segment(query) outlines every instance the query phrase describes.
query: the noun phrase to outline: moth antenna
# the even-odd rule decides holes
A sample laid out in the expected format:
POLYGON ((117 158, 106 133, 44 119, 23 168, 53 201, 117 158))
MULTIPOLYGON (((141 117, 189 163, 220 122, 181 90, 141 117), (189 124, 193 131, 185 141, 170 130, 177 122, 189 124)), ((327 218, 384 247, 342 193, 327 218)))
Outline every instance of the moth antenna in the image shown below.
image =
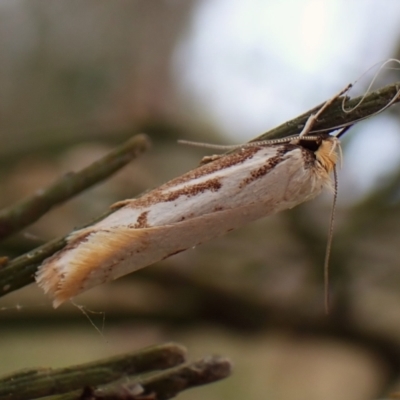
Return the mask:
POLYGON ((223 145, 213 144, 198 142, 183 140, 178 140, 178 144, 188 145, 196 147, 200 147, 217 150, 235 150, 242 147, 244 145, 223 145))
POLYGON ((224 145, 212 144, 183 140, 178 140, 179 144, 189 145, 197 147, 201 147, 206 148, 217 150, 236 150, 242 148, 246 148, 253 147, 262 146, 281 143, 286 143, 297 137, 289 137, 278 139, 266 140, 251 142, 243 144, 233 145, 224 145))
POLYGON ((289 136, 291 137, 287 137, 276 139, 265 140, 250 142, 243 145, 241 146, 245 148, 249 147, 260 146, 272 145, 275 144, 288 143, 292 140, 298 137, 296 136, 289 136))
POLYGON ((259 146, 276 144, 285 143, 298 143, 300 140, 305 141, 317 141, 321 137, 317 135, 310 135, 304 136, 296 135, 294 136, 289 136, 284 138, 259 141, 252 142, 242 145, 243 148, 254 146, 259 146))
POLYGON ((300 137, 299 135, 294 135, 296 136, 291 136, 283 138, 267 140, 257 141, 236 145, 226 145, 210 144, 206 143, 183 140, 178 140, 178 143, 181 144, 212 149, 217 150, 235 150, 245 148, 263 146, 276 144, 289 143, 295 140, 299 139, 309 141, 315 141, 319 139, 319 137, 315 135, 312 135, 300 137))
MULTIPOLYGON (((360 119, 360 120, 368 118, 375 116, 383 112, 384 111, 399 99, 400 95, 400 89, 398 89, 396 93, 392 99, 383 107, 379 110, 374 113, 371 114, 367 117, 360 119)), ((357 120, 353 122, 358 122, 359 120, 357 120)))
MULTIPOLYGON (((384 111, 399 99, 400 95, 400 90, 399 88, 393 97, 387 104, 377 111, 369 115, 355 120, 347 124, 339 125, 338 128, 341 127, 350 126, 356 123, 371 117, 378 115, 384 111)), ((344 101, 342 104, 342 111, 346 113, 349 113, 353 111, 358 107, 359 107, 362 101, 365 97, 367 93, 363 96, 363 97, 358 104, 351 109, 349 110, 345 110, 344 107, 344 101)))
POLYGON ((325 312, 328 316, 330 309, 330 302, 329 279, 329 264, 332 245, 334 226, 335 213, 337 204, 338 185, 337 172, 336 166, 333 167, 334 181, 334 194, 333 198, 332 209, 330 217, 330 221, 328 233, 328 238, 325 255, 324 266, 324 306, 325 312))
POLYGON ((257 146, 263 146, 277 144, 290 143, 295 141, 296 142, 300 140, 311 141, 315 141, 319 139, 319 136, 315 135, 309 135, 300 137, 300 135, 293 135, 295 136, 290 136, 282 138, 276 139, 257 141, 246 143, 237 147, 244 148, 245 148, 257 146))
MULTIPOLYGON (((383 62, 379 62, 375 64, 362 74, 355 82, 356 83, 367 73, 373 68, 381 63, 382 63, 378 70, 373 77, 367 89, 364 94, 360 100, 354 107, 347 110, 345 108, 345 99, 343 99, 342 106, 342 110, 346 113, 350 113, 357 109, 364 100, 367 95, 370 91, 373 85, 381 72, 386 66, 388 64, 392 62, 394 62, 400 65, 400 61, 396 59, 388 59, 383 62)), ((391 105, 394 100, 392 98, 391 102, 382 109, 375 113, 370 115, 371 116, 375 115, 383 111, 389 106, 391 105)), ((396 99, 398 96, 398 92, 395 96, 396 99)))
MULTIPOLYGON (((363 102, 370 91, 373 85, 382 69, 386 67, 390 62, 394 62, 400 65, 400 60, 396 59, 389 59, 384 61, 377 72, 372 79, 367 89, 362 97, 358 103, 353 107, 349 109, 345 108, 346 97, 343 98, 342 103, 342 111, 345 113, 350 113, 357 109, 363 102)), ((397 85, 397 91, 391 100, 384 106, 379 110, 369 115, 344 124, 338 125, 336 127, 337 129, 346 127, 351 126, 356 123, 369 118, 377 115, 383 112, 400 98, 400 89, 397 85)), ((360 76, 353 84, 353 86, 367 73, 373 68, 381 62, 375 64, 360 76)), ((313 130, 312 133, 324 132, 325 131, 334 129, 332 128, 327 128, 325 129, 313 130)))
POLYGON ((339 156, 340 162, 340 168, 343 168, 343 161, 344 157, 343 156, 343 152, 342 147, 340 141, 338 141, 339 156))
MULTIPOLYGON (((378 115, 384 111, 388 108, 394 103, 398 101, 400 97, 400 87, 396 85, 397 91, 393 97, 387 104, 377 111, 364 117, 359 118, 354 120, 350 122, 341 124, 334 127, 327 128, 315 130, 313 130, 309 133, 319 133, 328 131, 332 131, 334 129, 338 129, 343 128, 350 127, 359 122, 370 118, 378 115)), ((344 105, 345 97, 343 100, 342 107, 342 111, 346 113, 350 113, 354 108, 350 110, 345 110, 343 109, 344 105)), ((359 104, 355 107, 357 107, 361 104, 359 101, 359 104)))
MULTIPOLYGON (((300 138, 299 135, 294 135, 296 136, 290 136, 282 138, 276 139, 258 141, 250 142, 243 145, 241 146, 244 147, 262 146, 269 145, 278 144, 289 143, 300 138)), ((303 140, 314 140, 314 141, 318 139, 318 136, 307 136, 307 138, 301 138, 303 140)))

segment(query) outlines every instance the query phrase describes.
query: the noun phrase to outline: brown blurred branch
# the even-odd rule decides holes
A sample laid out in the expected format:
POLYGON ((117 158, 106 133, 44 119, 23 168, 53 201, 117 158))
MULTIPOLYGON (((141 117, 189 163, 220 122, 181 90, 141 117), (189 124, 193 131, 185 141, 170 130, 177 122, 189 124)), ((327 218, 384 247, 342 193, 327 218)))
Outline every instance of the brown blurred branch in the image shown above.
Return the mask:
MULTIPOLYGON (((335 130, 337 125, 354 122, 375 113, 380 110, 390 102, 396 95, 400 86, 400 81, 365 95, 361 104, 355 110, 350 113, 343 112, 342 107, 342 98, 337 99, 320 118, 315 125, 315 129, 327 129, 335 130)), ((50 242, 30 252, 15 259, 9 263, 7 267, 0 270, 0 297, 26 285, 34 281, 34 274, 39 264, 46 258, 50 256, 65 245, 65 239, 61 238, 50 242)), ((321 106, 317 106, 296 118, 254 139, 259 140, 283 137, 298 133, 310 115, 314 113, 321 106)), ((359 96, 346 102, 347 109, 353 107, 361 101, 363 97, 359 96)), ((400 100, 398 98, 393 104, 400 100)))
POLYGON ((113 314, 108 314, 108 322, 129 321, 150 321, 154 322, 167 321, 171 326, 175 323, 179 325, 186 324, 190 326, 194 323, 200 324, 204 322, 247 333, 264 332, 269 329, 282 330, 306 337, 323 337, 340 341, 359 346, 374 355, 386 365, 387 371, 385 385, 398 378, 400 371, 400 349, 396 338, 373 329, 367 329, 358 322, 354 316, 352 305, 347 302, 347 309, 343 312, 342 308, 333 307, 329 316, 324 313, 322 301, 318 312, 315 305, 315 297, 309 297, 308 301, 287 305, 279 304, 274 300, 268 300, 261 291, 254 288, 243 288, 231 287, 213 277, 170 269, 160 268, 155 272, 151 269, 144 269, 135 276, 135 280, 144 279, 158 284, 165 290, 176 295, 175 302, 162 309, 155 312, 147 309, 143 310, 129 308, 125 310, 115 306, 113 314), (186 300, 182 307, 182 298, 186 300))
POLYGON ((350 236, 357 232, 369 230, 374 230, 376 221, 385 217, 392 214, 397 205, 393 200, 393 199, 397 197, 400 183, 400 168, 393 175, 370 194, 363 199, 352 208, 351 218, 348 222, 346 231, 346 235, 350 236))
POLYGON ((231 374, 232 364, 229 359, 217 356, 210 356, 197 361, 183 364, 149 376, 139 379, 134 377, 127 382, 126 378, 114 383, 94 388, 86 388, 82 395, 82 390, 59 396, 54 396, 49 400, 116 400, 120 399, 131 400, 157 400, 169 399, 174 397, 184 390, 198 386, 208 384, 226 378, 231 374))
POLYGON ((147 393, 157 393, 157 399, 166 399, 174 397, 180 392, 189 388, 210 383, 226 378, 231 374, 232 364, 229 359, 217 356, 211 356, 192 363, 187 363, 182 365, 151 376, 142 380, 142 385, 147 393))
POLYGON ((186 355, 186 349, 176 344, 170 343, 144 349, 137 352, 125 354, 107 359, 71 367, 56 369, 48 369, 26 370, 0 378, 0 399, 5 400, 25 400, 57 394, 66 393, 89 386, 104 384, 129 376, 151 371, 169 368, 184 363, 186 355))
POLYGON ((55 206, 73 197, 84 190, 107 178, 149 148, 150 142, 146 135, 141 134, 135 136, 100 159, 78 172, 70 172, 54 183, 46 188, 38 191, 31 196, 10 207, 0 211, 0 241, 14 233, 19 231, 37 220, 55 206))

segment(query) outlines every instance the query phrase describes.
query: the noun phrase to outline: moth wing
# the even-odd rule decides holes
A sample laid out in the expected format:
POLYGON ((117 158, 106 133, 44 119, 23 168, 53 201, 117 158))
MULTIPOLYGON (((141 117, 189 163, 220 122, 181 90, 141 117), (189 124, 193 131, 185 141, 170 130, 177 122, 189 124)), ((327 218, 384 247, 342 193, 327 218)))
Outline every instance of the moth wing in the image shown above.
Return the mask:
POLYGON ((55 308, 72 297, 97 285, 110 281, 209 240, 222 235, 251 221, 272 213, 276 211, 272 204, 258 203, 235 209, 225 210, 164 226, 139 229, 124 227, 109 228, 102 230, 86 228, 83 233, 79 231, 75 233, 67 247, 45 261, 39 269, 36 279, 39 285, 54 298, 53 304, 55 308))
MULTIPOLYGON (((259 182, 258 186, 246 185, 246 198, 242 199, 244 191, 240 191, 236 198, 236 207, 218 211, 213 207, 199 216, 190 216, 189 209, 180 217, 182 221, 170 223, 166 220, 158 226, 140 228, 133 226, 122 225, 130 211, 128 207, 118 209, 113 217, 109 217, 93 226, 76 232, 69 236, 67 246, 44 262, 37 275, 37 283, 54 298, 53 306, 57 306, 82 292, 102 283, 112 280, 223 234, 256 219, 293 207, 318 195, 326 182, 312 169, 305 169, 302 157, 296 151, 287 162, 279 164, 267 177, 267 181, 255 180, 252 176, 251 183, 259 182), (248 203, 250 194, 255 201, 248 203)), ((128 202, 132 205, 138 206, 142 203, 128 202)), ((165 205, 170 203, 165 201, 159 204, 165 205)), ((125 206, 125 202, 118 205, 125 206)))

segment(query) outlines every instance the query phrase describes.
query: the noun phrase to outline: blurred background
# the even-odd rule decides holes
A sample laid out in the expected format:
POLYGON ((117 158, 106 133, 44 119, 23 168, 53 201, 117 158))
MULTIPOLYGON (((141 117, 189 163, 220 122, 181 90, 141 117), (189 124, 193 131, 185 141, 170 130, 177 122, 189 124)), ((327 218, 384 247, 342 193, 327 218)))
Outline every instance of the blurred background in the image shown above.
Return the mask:
MULTIPOLYGON (((375 64, 389 58, 400 58, 400 2, 393 0, 278 0, 67 0, 0 0, 0 207, 6 207, 54 181, 67 172, 89 164, 135 133, 146 132, 153 140, 152 150, 107 181, 53 210, 31 227, 0 244, 0 255, 17 256, 84 223, 104 212, 113 202, 136 196, 196 166, 207 150, 177 145, 176 139, 228 144, 245 142, 328 99, 375 64)), ((339 175, 339 201, 331 260, 332 312, 328 317, 323 314, 323 262, 332 199, 329 193, 295 209, 261 221, 114 282, 96 288, 76 298, 102 333, 98 332, 77 307, 67 304, 54 311, 48 298, 33 284, 0 299, 0 374, 32 366, 66 366, 140 348, 147 345, 174 340, 189 347, 191 359, 212 353, 229 356, 235 363, 234 375, 223 382, 183 393, 180 398, 197 399, 372 399, 400 389, 400 122, 398 106, 383 114, 358 124, 344 140, 344 164, 339 175)), ((400 80, 400 72, 387 67, 379 76, 376 87, 400 80)), ((365 91, 376 69, 368 72, 350 94, 355 96, 365 91)))

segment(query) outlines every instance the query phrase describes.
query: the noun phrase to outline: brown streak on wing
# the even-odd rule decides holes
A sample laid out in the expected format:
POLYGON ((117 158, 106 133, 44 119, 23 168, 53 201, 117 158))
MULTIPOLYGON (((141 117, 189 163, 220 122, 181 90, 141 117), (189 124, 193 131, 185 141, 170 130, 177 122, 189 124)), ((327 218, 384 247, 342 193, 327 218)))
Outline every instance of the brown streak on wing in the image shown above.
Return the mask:
POLYGON ((280 163, 283 159, 281 155, 277 155, 277 156, 271 158, 266 161, 265 164, 258 168, 251 171, 249 176, 240 182, 239 187, 240 189, 254 181, 264 176, 273 169, 276 165, 280 163))
POLYGON ((206 183, 191 185, 190 182, 194 180, 242 163, 251 158, 261 149, 255 145, 254 147, 244 148, 237 152, 223 156, 214 161, 201 166, 179 177, 174 179, 169 182, 137 199, 129 199, 115 203, 111 208, 120 208, 125 206, 135 208, 144 208, 149 207, 154 204, 160 202, 172 201, 182 195, 192 196, 205 190, 210 190, 215 191, 219 189, 221 184, 217 178, 210 180, 206 183), (188 183, 185 187, 176 191, 171 190, 175 186, 181 185, 181 184, 188 183), (169 194, 164 192, 170 188, 169 194))
POLYGON ((137 219, 137 221, 132 227, 132 228, 137 229, 145 228, 149 227, 147 218, 149 213, 149 210, 142 212, 137 219))

